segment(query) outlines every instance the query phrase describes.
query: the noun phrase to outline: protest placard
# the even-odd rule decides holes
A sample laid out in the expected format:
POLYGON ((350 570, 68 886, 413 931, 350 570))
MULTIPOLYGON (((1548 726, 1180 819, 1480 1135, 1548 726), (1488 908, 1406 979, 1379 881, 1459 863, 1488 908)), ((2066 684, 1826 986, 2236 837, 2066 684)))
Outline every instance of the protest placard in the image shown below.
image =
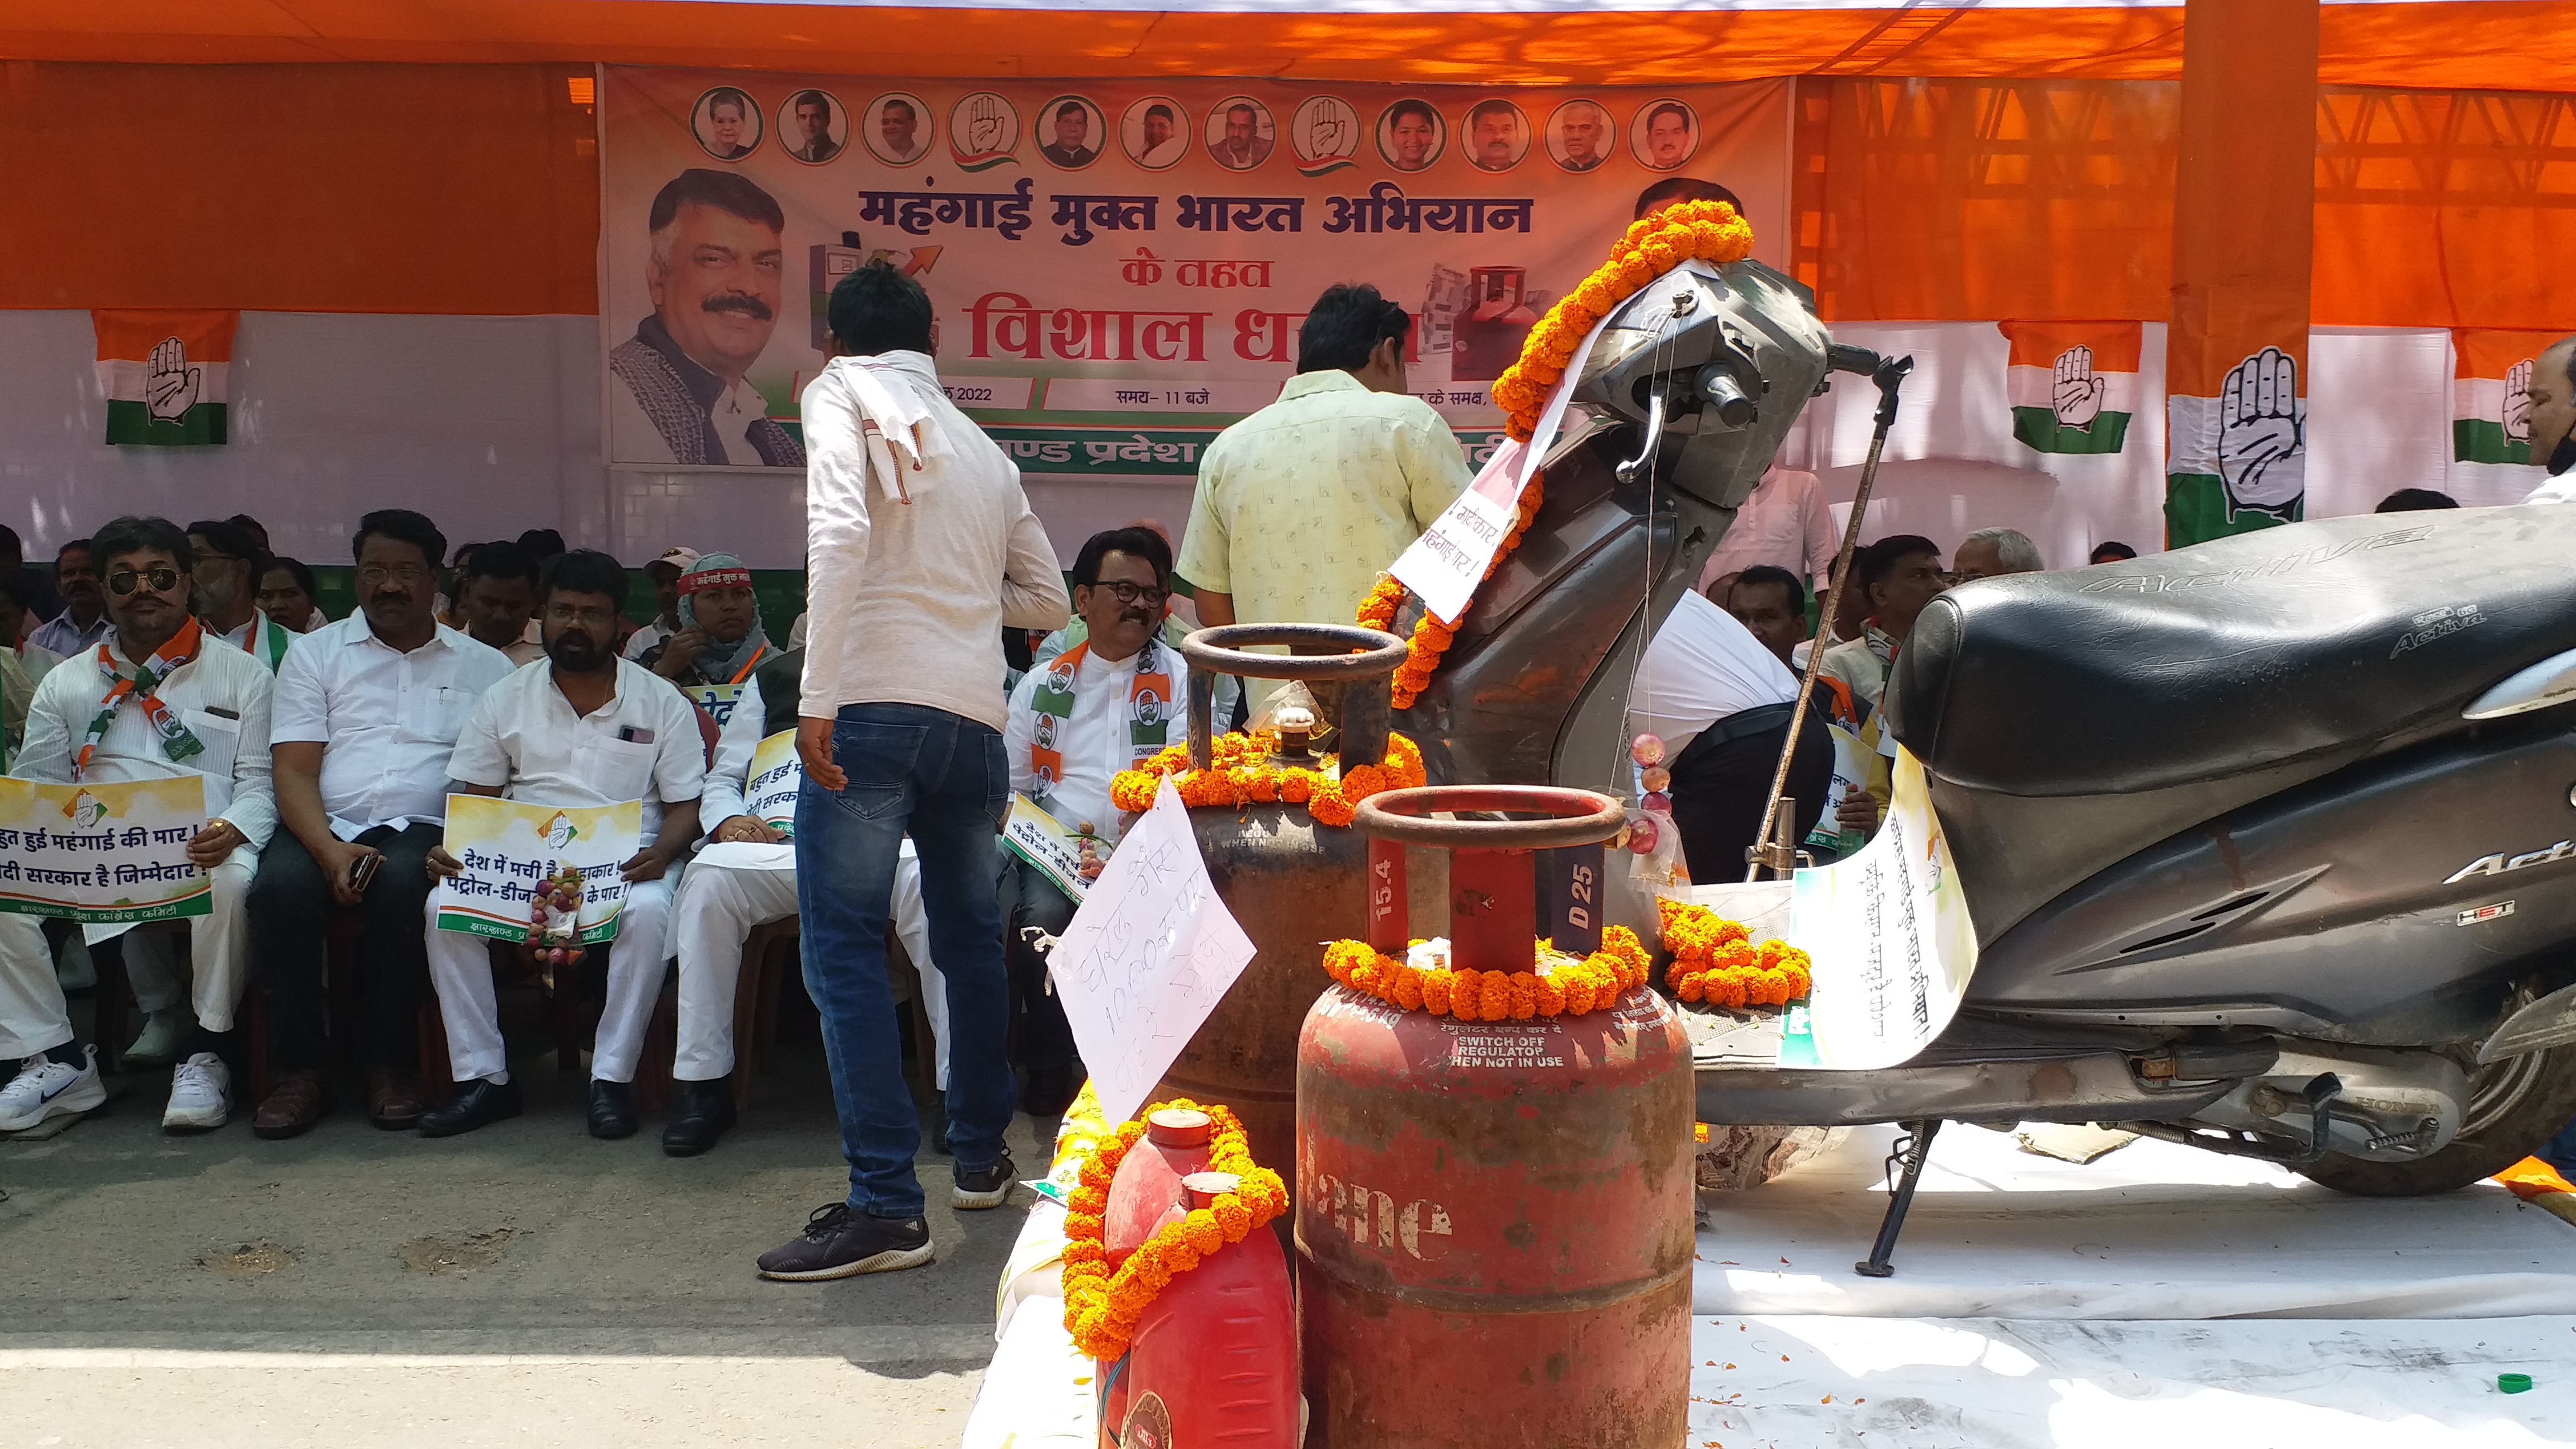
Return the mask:
POLYGON ((1129 829, 1049 958, 1052 976, 1107 1121, 1131 1119, 1252 957, 1255 948, 1215 893, 1178 792, 1165 780, 1153 806, 1129 829))
POLYGON ((88 924, 123 924, 206 915, 212 912, 211 881, 187 857, 186 844, 207 822, 203 776, 190 773, 165 779, 121 783, 49 784, 0 777, 0 912, 64 918, 88 924))
POLYGON ((727 684, 687 685, 678 686, 684 696, 708 712, 720 727, 729 722, 733 712, 745 692, 745 686, 739 683, 727 684))
POLYGON ((625 893, 620 867, 640 850, 642 819, 640 800, 597 808, 562 808, 467 794, 450 794, 442 845, 464 868, 460 875, 441 881, 436 894, 437 928, 513 941, 526 939, 537 885, 568 867, 581 873, 584 888, 576 920, 580 942, 594 944, 614 939, 625 893))
POLYGON ((1081 876, 1080 836, 1026 797, 1015 794, 1002 832, 1005 845, 1013 853, 1042 871, 1077 904, 1084 901, 1093 883, 1081 876))
POLYGON ((754 752, 745 789, 745 812, 792 836, 797 798, 804 780, 792 728, 764 737, 754 752))
POLYGON ((1787 939, 1810 954, 1812 986, 1809 1002, 1788 1007, 1778 1059, 1780 1065, 1859 1070, 1896 1066, 1912 1058, 1945 1029, 1963 998, 1978 957, 1978 944, 1954 861, 1931 807, 1921 762, 1900 747, 1895 759, 1893 801, 1882 831, 1855 855, 1831 866, 1795 872, 1787 939))

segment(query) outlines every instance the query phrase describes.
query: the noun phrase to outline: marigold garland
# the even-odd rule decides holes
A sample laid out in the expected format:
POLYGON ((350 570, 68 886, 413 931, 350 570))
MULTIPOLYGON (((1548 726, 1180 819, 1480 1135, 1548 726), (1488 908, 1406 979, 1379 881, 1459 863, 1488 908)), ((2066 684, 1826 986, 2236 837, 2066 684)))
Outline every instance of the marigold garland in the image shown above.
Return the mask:
POLYGON ((1505 431, 1515 440, 1529 441, 1547 401, 1584 338, 1618 306, 1688 258, 1721 265, 1741 261, 1752 253, 1753 231, 1731 204, 1698 200, 1674 205, 1633 223, 1600 267, 1551 308, 1525 339, 1519 359, 1496 380, 1490 392, 1495 404, 1505 411, 1505 431))
MULTIPOLYGON (((1601 266, 1551 308, 1526 337, 1518 359, 1494 382, 1490 396, 1505 413, 1505 430, 1512 439, 1529 442, 1548 399, 1584 338, 1614 309, 1687 258, 1725 265, 1750 256, 1754 237, 1749 226, 1730 204, 1708 200, 1676 204, 1632 224, 1601 266)), ((1452 643, 1458 621, 1443 624, 1426 610, 1409 637, 1406 660, 1393 677, 1392 707, 1401 710, 1415 703, 1452 643)), ((1407 590, 1383 575, 1356 611, 1360 625, 1391 632, 1407 590)), ((1512 552, 1537 514, 1542 497, 1541 480, 1534 475, 1522 494, 1517 518, 1484 573, 1487 579, 1512 552)))
POLYGON ((1623 926, 1605 927, 1600 951, 1581 959, 1554 950, 1549 940, 1537 941, 1532 971, 1510 972, 1419 968, 1355 939, 1332 942, 1326 949, 1323 966, 1336 983, 1409 1011, 1418 1009, 1464 1021, 1530 1020, 1534 1017, 1576 1016, 1608 1007, 1625 991, 1648 981, 1652 960, 1635 934, 1623 926))
POLYGON ((1084 1161, 1078 1185, 1068 1199, 1063 1257, 1064 1323, 1076 1347, 1104 1364, 1125 1357, 1140 1317, 1171 1279, 1196 1267, 1209 1254, 1241 1241, 1288 1210, 1288 1195, 1279 1174, 1252 1161, 1241 1122, 1228 1108, 1178 1099, 1148 1106, 1084 1161), (1212 1121, 1208 1170, 1237 1176, 1238 1188, 1163 1228, 1115 1264, 1104 1242, 1104 1217, 1114 1176, 1127 1151, 1146 1136, 1145 1119, 1166 1108, 1201 1111, 1212 1121))
POLYGON ((1386 790, 1421 787, 1427 779, 1420 748, 1402 734, 1389 733, 1387 754, 1381 763, 1333 767, 1325 756, 1314 766, 1279 766, 1272 758, 1280 740, 1275 730, 1225 734, 1212 741, 1211 766, 1205 771, 1191 770, 1186 745, 1167 746, 1134 770, 1119 772, 1112 781, 1111 801, 1122 812, 1140 812, 1152 806, 1162 778, 1171 777, 1185 805, 1217 807, 1275 803, 1304 806, 1316 823, 1337 828, 1351 825, 1358 801, 1386 790))
POLYGON ((1682 1002, 1704 1002, 1733 1011, 1753 1006, 1782 1006, 1809 994, 1811 961, 1805 952, 1776 939, 1753 945, 1748 928, 1701 906, 1658 897, 1662 944, 1674 958, 1665 980, 1682 1002))

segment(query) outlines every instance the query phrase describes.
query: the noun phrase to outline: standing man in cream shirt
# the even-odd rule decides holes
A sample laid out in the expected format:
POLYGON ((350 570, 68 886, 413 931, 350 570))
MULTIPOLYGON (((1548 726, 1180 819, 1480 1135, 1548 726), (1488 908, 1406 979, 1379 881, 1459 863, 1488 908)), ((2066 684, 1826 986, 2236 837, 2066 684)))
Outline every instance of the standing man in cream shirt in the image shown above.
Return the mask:
POLYGON ((1348 623, 1377 578, 1472 483, 1472 470, 1447 422, 1408 390, 1404 353, 1411 318, 1369 285, 1331 287, 1315 302, 1300 329, 1298 368, 1275 402, 1223 431, 1204 454, 1177 571, 1189 584, 1201 624, 1301 622, 1348 623))
POLYGON ((820 1013, 850 1176, 848 1197, 817 1209, 799 1236, 758 1259, 762 1276, 797 1282, 911 1268, 932 1261, 923 1190, 913 1171, 920 1125, 903 1078, 884 944, 900 847, 907 832, 917 847, 932 950, 944 974, 949 1018, 948 1144, 955 1158, 952 1206, 981 1210, 1003 1205, 1016 1174, 1003 1142, 1016 1091, 1006 1052, 1009 1006, 993 839, 1009 800, 1002 628, 1056 629, 1071 613, 1056 554, 1023 494, 1015 465, 944 396, 931 356, 932 305, 919 284, 880 262, 843 277, 826 307, 836 355, 802 397, 808 469, 810 621, 796 741, 805 775, 793 831, 804 979, 820 1013))

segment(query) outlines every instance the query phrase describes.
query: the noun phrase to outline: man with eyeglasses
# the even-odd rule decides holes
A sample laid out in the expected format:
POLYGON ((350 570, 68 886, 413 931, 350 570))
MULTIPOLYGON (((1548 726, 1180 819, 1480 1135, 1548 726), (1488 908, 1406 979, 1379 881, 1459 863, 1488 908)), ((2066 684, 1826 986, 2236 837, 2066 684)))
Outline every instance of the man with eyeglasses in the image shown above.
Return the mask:
MULTIPOLYGON (((540 619, 549 666, 523 668, 486 693, 459 738, 448 769, 457 791, 552 807, 590 808, 642 801, 643 848, 623 863, 624 897, 607 963, 605 997, 593 1052, 588 1125, 591 1135, 605 1139, 632 1136, 639 1122, 632 1084, 649 1020, 663 982, 675 869, 697 837, 706 761, 695 709, 670 683, 615 653, 616 628, 630 579, 618 561, 598 551, 573 549, 548 563, 540 619)), ((457 1097, 420 1117, 422 1136, 451 1136, 520 1114, 522 1096, 507 1067, 485 937, 437 929, 435 910, 425 911, 430 972, 440 1000, 457 1097)), ((460 874, 460 864, 442 847, 429 852, 427 870, 436 878, 460 874)))
POLYGON ((414 1127, 426 1107, 418 1074, 417 1016, 429 984, 421 915, 430 890, 424 862, 441 837, 451 751, 481 695, 514 668, 501 653, 437 622, 433 610, 448 542, 427 517, 395 508, 365 514, 352 541, 359 611, 302 636, 278 671, 272 740, 281 831, 263 856, 248 912, 260 979, 268 999, 271 1090, 253 1117, 257 1136, 285 1139, 307 1130, 331 1108, 333 1097, 324 977, 327 932, 341 910, 355 910, 360 926, 352 961, 358 1022, 353 1054, 364 1076, 369 1117, 382 1129, 414 1127))
MULTIPOLYGON (((210 821, 188 842, 189 859, 211 880, 212 912, 189 923, 196 1023, 174 1075, 162 1123, 167 1130, 210 1130, 229 1119, 231 1066, 224 1058, 240 1054, 236 1015, 246 982, 244 898, 275 824, 268 743, 272 697, 270 673, 243 653, 214 644, 190 611, 189 547, 185 534, 164 518, 124 517, 99 529, 92 546, 103 567, 111 632, 98 646, 50 671, 30 703, 26 745, 11 771, 19 778, 59 784, 202 777, 210 821)), ((0 1094, 0 1130, 20 1130, 104 1103, 93 1049, 79 1050, 41 929, 32 916, 0 915, 0 1057, 20 1059, 23 1069, 0 1094)), ((94 944, 125 933, 128 962, 150 960, 175 982, 177 971, 167 928, 91 927, 84 932, 94 944)))
MULTIPOLYGON (((1109 801, 1112 778, 1180 738, 1188 670, 1179 652, 1157 637, 1168 607, 1173 556, 1161 535, 1138 526, 1097 533, 1085 543, 1074 564, 1072 600, 1088 638, 1022 678, 1011 698, 1003 745, 1013 788, 1069 828, 1100 838, 1103 855, 1118 835, 1118 813, 1109 801)), ((1001 859, 1001 897, 1009 926, 1006 942, 1021 1063, 1027 1074, 1020 1102, 1034 1116, 1061 1113, 1085 1078, 1060 999, 1047 989, 1046 962, 1024 938, 1029 927, 1051 936, 1064 932, 1077 904, 1043 872, 1004 848, 1001 859)))

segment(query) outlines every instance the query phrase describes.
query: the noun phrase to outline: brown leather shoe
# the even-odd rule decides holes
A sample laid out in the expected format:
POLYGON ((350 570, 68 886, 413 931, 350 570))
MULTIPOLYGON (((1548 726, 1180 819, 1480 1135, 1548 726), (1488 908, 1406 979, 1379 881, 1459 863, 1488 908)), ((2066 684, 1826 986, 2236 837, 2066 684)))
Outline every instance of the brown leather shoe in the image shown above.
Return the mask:
POLYGON ((253 1129, 256 1136, 267 1139, 282 1139, 302 1134, 329 1112, 331 1105, 328 1086, 321 1073, 307 1070, 290 1073, 281 1078, 254 1114, 253 1129))
POLYGON ((388 1130, 408 1130, 416 1126, 426 1107, 423 1091, 418 1081, 410 1075, 387 1068, 376 1068, 369 1073, 367 1085, 370 1121, 377 1127, 388 1130))

